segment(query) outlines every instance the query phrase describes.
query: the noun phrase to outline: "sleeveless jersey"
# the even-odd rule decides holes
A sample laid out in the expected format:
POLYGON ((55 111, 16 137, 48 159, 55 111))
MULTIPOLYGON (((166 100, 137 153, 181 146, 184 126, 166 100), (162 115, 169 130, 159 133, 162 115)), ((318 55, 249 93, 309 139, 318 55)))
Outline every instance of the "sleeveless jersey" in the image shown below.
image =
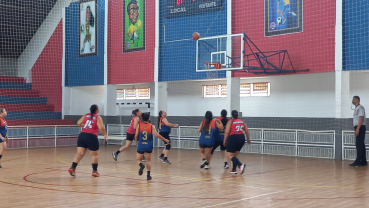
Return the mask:
POLYGON ((139 139, 137 149, 137 151, 144 152, 151 152, 153 149, 153 141, 152 126, 154 126, 150 123, 140 123, 139 128, 139 139))
MULTIPOLYGON (((223 130, 220 130, 220 129, 216 127, 216 130, 214 134, 215 141, 219 142, 223 142, 224 140, 225 126, 223 126, 223 130)), ((224 118, 222 117, 218 117, 217 119, 221 121, 224 118)), ((227 123, 229 121, 228 117, 227 119, 227 123)))
POLYGON ((230 131, 229 136, 237 134, 243 134, 244 128, 244 122, 240 119, 233 119, 232 122, 230 131))
MULTIPOLYGON (((129 128, 127 129, 127 133, 131 134, 135 134, 136 133, 136 129, 134 129, 134 119, 139 116, 134 116, 131 120, 131 122, 129 128)), ((139 118, 138 124, 142 123, 141 122, 139 118)))
POLYGON ((84 126, 82 129, 81 133, 88 133, 93 134, 97 136, 98 136, 98 131, 97 120, 98 114, 93 114, 93 118, 91 120, 91 113, 89 113, 85 115, 84 122, 85 125, 84 126))
POLYGON ((1 135, 5 138, 7 133, 7 123, 5 119, 4 118, 0 118, 0 123, 1 121, 0 126, 0 131, 1 135))
POLYGON ((206 120, 205 119, 202 123, 201 134, 199 141, 200 144, 209 145, 214 145, 214 134, 216 130, 215 120, 210 121, 209 127, 208 131, 204 132, 203 131, 206 120))
POLYGON ((170 133, 171 132, 171 128, 168 126, 163 122, 161 121, 165 118, 162 117, 160 120, 159 124, 159 128, 160 132, 165 132, 170 133))

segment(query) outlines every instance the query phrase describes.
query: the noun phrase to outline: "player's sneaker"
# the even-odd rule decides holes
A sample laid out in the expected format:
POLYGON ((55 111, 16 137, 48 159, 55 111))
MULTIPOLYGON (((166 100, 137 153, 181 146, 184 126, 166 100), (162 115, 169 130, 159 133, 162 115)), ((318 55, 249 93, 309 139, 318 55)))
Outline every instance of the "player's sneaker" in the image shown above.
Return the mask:
POLYGON ((205 169, 209 169, 210 168, 208 164, 204 166, 205 169))
POLYGON ((203 160, 201 166, 200 164, 200 168, 204 168, 206 163, 206 160, 203 160))
POLYGON ((284 19, 282 24, 285 24, 287 19, 284 19))
POLYGON ((244 172, 246 166, 247 165, 243 164, 239 167, 240 171, 240 175, 242 175, 244 172))
POLYGON ((159 156, 159 159, 163 161, 164 161, 164 157, 159 156))
POLYGON ((1 164, 0 166, 0 170, 2 168, 1 164))
POLYGON ((237 174, 237 171, 236 170, 232 170, 231 169, 230 174, 237 174))
POLYGON ((97 177, 99 177, 99 173, 97 171, 93 171, 92 174, 92 176, 97 177))
POLYGON ((145 167, 146 166, 141 163, 139 164, 140 168, 138 174, 141 175, 143 174, 143 171, 145 167))
POLYGON ((71 167, 68 169, 68 173, 69 172, 71 176, 75 176, 75 168, 71 167))
POLYGON ((117 161, 117 157, 118 155, 115 151, 114 153, 113 151, 112 156, 115 161, 117 161))
POLYGON ((163 164, 172 164, 168 161, 170 160, 163 160, 163 164))
POLYGON ((224 169, 228 169, 229 167, 228 163, 227 165, 226 163, 224 166, 224 169))
POLYGON ((147 180, 151 180, 153 178, 151 176, 147 175, 147 180))
POLYGON ((94 49, 90 48, 90 52, 93 52, 93 50, 94 49))
POLYGON ((294 16, 298 16, 293 12, 290 13, 294 16))
POLYGON ((84 49, 83 50, 82 48, 81 53, 84 53, 84 49))
POLYGON ((146 159, 144 155, 142 161, 142 162, 146 162, 146 159))

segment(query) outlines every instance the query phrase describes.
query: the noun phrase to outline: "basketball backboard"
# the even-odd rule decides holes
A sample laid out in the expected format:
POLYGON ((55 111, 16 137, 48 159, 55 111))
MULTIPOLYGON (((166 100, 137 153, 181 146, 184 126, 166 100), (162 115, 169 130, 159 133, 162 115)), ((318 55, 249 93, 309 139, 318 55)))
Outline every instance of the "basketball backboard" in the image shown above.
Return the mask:
POLYGON ((196 41, 196 72, 212 71, 219 70, 238 70, 243 69, 244 47, 244 34, 243 33, 239 34, 222 35, 202 38, 196 41), (209 65, 206 63, 215 63, 217 62, 221 64, 221 69, 216 69, 214 65, 209 65))

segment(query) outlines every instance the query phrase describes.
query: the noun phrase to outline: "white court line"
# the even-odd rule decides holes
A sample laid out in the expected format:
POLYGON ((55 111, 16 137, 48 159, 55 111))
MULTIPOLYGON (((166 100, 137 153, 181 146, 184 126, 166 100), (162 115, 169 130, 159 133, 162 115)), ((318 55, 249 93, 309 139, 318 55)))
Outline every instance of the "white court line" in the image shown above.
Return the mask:
MULTIPOLYGON (((274 194, 283 192, 285 191, 275 191, 277 192, 273 192, 264 194, 258 195, 251 197, 245 198, 238 200, 236 200, 228 202, 217 204, 204 207, 202 208, 207 208, 212 207, 219 206, 223 205, 237 202, 246 200, 260 197, 274 194)), ((291 188, 290 190, 292 190, 291 188)))
MULTIPOLYGON (((182 176, 184 177, 183 179, 181 176, 177 177, 168 176, 162 175, 155 175, 156 178, 156 176, 161 177, 166 177, 178 179, 178 178, 182 180, 193 181, 206 182, 210 182, 216 184, 225 184, 218 181, 216 180, 226 180, 224 179, 220 179, 214 180, 208 181, 210 180, 203 180, 197 179, 185 178, 186 176, 182 176)), ((242 187, 259 189, 272 190, 276 190, 276 189, 260 187, 243 185, 241 184, 231 183, 227 185, 229 185, 242 187)), ((70 165, 53 163, 34 162, 31 162, 32 163, 50 165, 61 166, 70 167, 70 165)), ((103 169, 104 171, 123 172, 127 173, 138 174, 135 172, 131 172, 119 170, 103 169)), ((79 166, 78 168, 92 169, 90 167, 79 166)), ((31 163, 29 162, 16 162, 11 164, 29 163, 31 163)))

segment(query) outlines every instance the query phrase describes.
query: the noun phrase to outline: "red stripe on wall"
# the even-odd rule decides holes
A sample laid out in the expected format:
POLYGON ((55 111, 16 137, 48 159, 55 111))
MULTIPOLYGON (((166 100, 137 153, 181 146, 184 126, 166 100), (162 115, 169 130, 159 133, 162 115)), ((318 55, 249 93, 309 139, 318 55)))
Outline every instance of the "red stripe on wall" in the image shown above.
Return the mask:
POLYGON ((38 59, 32 68, 32 89, 40 91, 40 96, 47 97, 47 104, 51 104, 55 106, 54 112, 61 112, 62 106, 62 67, 63 45, 63 33, 62 20, 61 20, 55 30, 53 34, 44 48, 38 59))

